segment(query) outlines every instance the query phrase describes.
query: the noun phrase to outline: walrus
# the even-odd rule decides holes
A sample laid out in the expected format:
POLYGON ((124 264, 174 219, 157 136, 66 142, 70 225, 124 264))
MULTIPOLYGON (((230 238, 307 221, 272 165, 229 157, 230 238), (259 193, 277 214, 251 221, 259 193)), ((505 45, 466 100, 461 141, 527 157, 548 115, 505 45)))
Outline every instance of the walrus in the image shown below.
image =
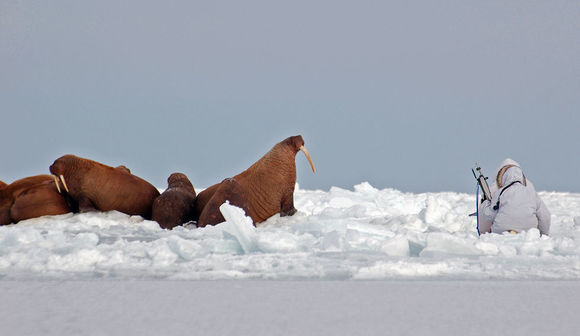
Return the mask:
POLYGON ((151 219, 152 203, 159 195, 159 191, 148 182, 128 172, 127 168, 114 168, 95 161, 69 154, 58 158, 50 167, 50 172, 61 180, 66 192, 77 204, 80 212, 85 212, 98 210, 103 211, 116 210, 131 215, 139 215, 147 219, 151 219))
POLYGON ((248 215, 249 211, 248 200, 247 194, 238 182, 233 178, 227 178, 220 183, 215 185, 216 187, 215 192, 212 193, 212 197, 207 201, 201 214, 197 221, 197 227, 204 227, 207 225, 215 225, 226 221, 218 207, 227 201, 232 205, 242 208, 248 215))
POLYGON ((0 182, 0 188, 7 186, 7 184, 5 182, 1 181, 0 182))
POLYGON ((154 200, 152 207, 152 220, 156 221, 163 229, 171 229, 174 227, 193 220, 194 203, 196 195, 194 188, 187 176, 181 173, 172 173, 168 179, 168 188, 158 197, 154 200))
POLYGON ((12 223, 17 223, 22 220, 48 215, 56 215, 65 214, 71 212, 71 208, 65 196, 61 194, 62 190, 59 185, 59 181, 50 175, 38 175, 20 179, 8 185, 0 186, 0 225, 4 225, 12 223))
POLYGON ((282 216, 290 216, 297 212, 294 206, 293 194, 296 181, 296 172, 295 157, 298 151, 304 152, 315 174, 315 168, 311 156, 304 146, 304 141, 301 135, 297 135, 288 138, 278 143, 259 160, 246 170, 232 178, 235 183, 227 179, 200 192, 196 199, 195 210, 198 227, 218 224, 219 220, 223 221, 223 217, 219 213, 219 206, 227 200, 234 205, 239 202, 247 213, 255 223, 261 223, 278 212, 282 216), (220 204, 209 206, 215 196, 215 202, 220 204))

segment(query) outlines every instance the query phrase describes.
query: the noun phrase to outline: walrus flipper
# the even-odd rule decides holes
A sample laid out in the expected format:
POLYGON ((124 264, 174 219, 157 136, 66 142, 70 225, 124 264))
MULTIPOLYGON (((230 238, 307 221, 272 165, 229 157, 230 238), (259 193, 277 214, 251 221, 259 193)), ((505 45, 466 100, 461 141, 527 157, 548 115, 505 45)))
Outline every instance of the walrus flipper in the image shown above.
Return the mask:
POLYGON ((12 222, 10 215, 10 208, 12 204, 12 202, 5 207, 0 207, 0 226, 5 225, 11 224, 12 222))
POLYGON ((216 225, 225 221, 225 219, 219 209, 220 206, 227 201, 232 205, 242 208, 249 216, 247 198, 243 190, 237 181, 231 177, 221 182, 219 186, 201 213, 197 223, 197 227, 204 227, 207 225, 216 225))
POLYGON ((77 196, 78 208, 79 212, 82 213, 89 212, 98 211, 97 207, 94 204, 89 197, 83 194, 79 194, 78 198, 77 196))
POLYGON ((286 194, 284 194, 281 201, 280 214, 281 217, 294 215, 297 211, 298 210, 294 207, 293 196, 294 188, 290 188, 286 194))

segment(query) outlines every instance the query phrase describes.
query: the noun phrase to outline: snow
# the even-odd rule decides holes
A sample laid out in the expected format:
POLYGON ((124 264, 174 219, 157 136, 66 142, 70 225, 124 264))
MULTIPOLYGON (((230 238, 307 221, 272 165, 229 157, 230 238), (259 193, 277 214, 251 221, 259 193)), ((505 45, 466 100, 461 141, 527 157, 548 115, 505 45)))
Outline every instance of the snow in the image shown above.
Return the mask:
POLYGON ((421 280, 479 280, 486 279, 509 280, 579 280, 580 273, 580 194, 539 192, 552 213, 551 236, 542 236, 535 229, 515 235, 488 234, 477 237, 475 217, 466 216, 474 210, 474 195, 449 192, 417 194, 405 193, 391 189, 378 190, 367 183, 362 183, 349 190, 333 187, 328 191, 296 189, 295 205, 299 212, 291 217, 274 216, 256 228, 241 209, 225 204, 220 208, 227 222, 216 226, 203 228, 187 225, 170 231, 162 229, 155 222, 117 212, 74 214, 36 218, 0 228, 0 278, 7 280, 29 279, 74 280, 99 279, 158 279, 181 280, 247 279, 400 280, 410 279, 421 280))
POLYGON ((170 230, 161 229, 157 223, 117 212, 74 214, 38 218, 0 227, 0 288, 3 303, 0 307, 0 334, 37 335, 182 335, 244 335, 380 335, 389 334, 412 335, 479 335, 483 332, 496 335, 570 335, 578 328, 575 312, 580 292, 580 194, 556 192, 539 192, 552 214, 551 236, 540 236, 538 229, 516 234, 495 234, 477 235, 475 218, 468 216, 475 208, 475 195, 450 192, 414 194, 391 189, 378 190, 367 183, 362 183, 349 190, 334 187, 327 191, 295 189, 295 206, 299 211, 292 217, 274 216, 256 228, 240 209, 224 203, 220 208, 227 222, 199 229, 190 224, 170 230))

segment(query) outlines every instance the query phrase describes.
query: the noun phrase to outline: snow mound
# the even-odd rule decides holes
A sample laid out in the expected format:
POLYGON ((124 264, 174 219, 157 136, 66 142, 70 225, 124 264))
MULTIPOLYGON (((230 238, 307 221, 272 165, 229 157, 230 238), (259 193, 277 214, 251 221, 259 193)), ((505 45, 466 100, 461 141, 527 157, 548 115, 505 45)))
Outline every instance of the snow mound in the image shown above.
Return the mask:
POLYGON ((7 279, 321 279, 580 279, 580 194, 545 192, 539 193, 553 214, 551 236, 540 236, 537 229, 515 235, 488 234, 478 237, 474 217, 467 217, 474 209, 474 195, 449 192, 414 194, 391 189, 378 190, 367 183, 362 183, 349 190, 333 187, 328 191, 296 189, 295 205, 299 212, 290 217, 274 216, 255 228, 242 210, 226 203, 220 207, 226 221, 220 225, 201 228, 192 226, 178 227, 170 231, 162 229, 155 222, 117 212, 72 214, 31 219, 18 224, 0 227, 0 278, 7 279))

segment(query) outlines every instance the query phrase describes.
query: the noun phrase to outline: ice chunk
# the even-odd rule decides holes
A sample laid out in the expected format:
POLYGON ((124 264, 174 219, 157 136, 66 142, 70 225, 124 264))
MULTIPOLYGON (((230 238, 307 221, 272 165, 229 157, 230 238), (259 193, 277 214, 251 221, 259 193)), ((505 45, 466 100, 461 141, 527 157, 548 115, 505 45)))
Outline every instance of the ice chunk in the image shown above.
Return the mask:
POLYGON ((423 257, 441 257, 457 255, 464 256, 473 256, 480 255, 481 251, 474 246, 474 242, 467 239, 465 239, 445 233, 430 233, 427 237, 427 246, 421 251, 420 256, 423 257))
POLYGON ((249 253, 260 250, 257 246, 256 229, 251 218, 245 214, 244 210, 238 207, 229 204, 229 201, 220 206, 220 210, 227 222, 220 224, 222 229, 236 238, 244 253, 249 253))
POLYGON ((397 236, 390 239, 385 240, 381 247, 382 251, 389 256, 395 256, 404 257, 409 256, 410 253, 409 240, 402 236, 397 236))

